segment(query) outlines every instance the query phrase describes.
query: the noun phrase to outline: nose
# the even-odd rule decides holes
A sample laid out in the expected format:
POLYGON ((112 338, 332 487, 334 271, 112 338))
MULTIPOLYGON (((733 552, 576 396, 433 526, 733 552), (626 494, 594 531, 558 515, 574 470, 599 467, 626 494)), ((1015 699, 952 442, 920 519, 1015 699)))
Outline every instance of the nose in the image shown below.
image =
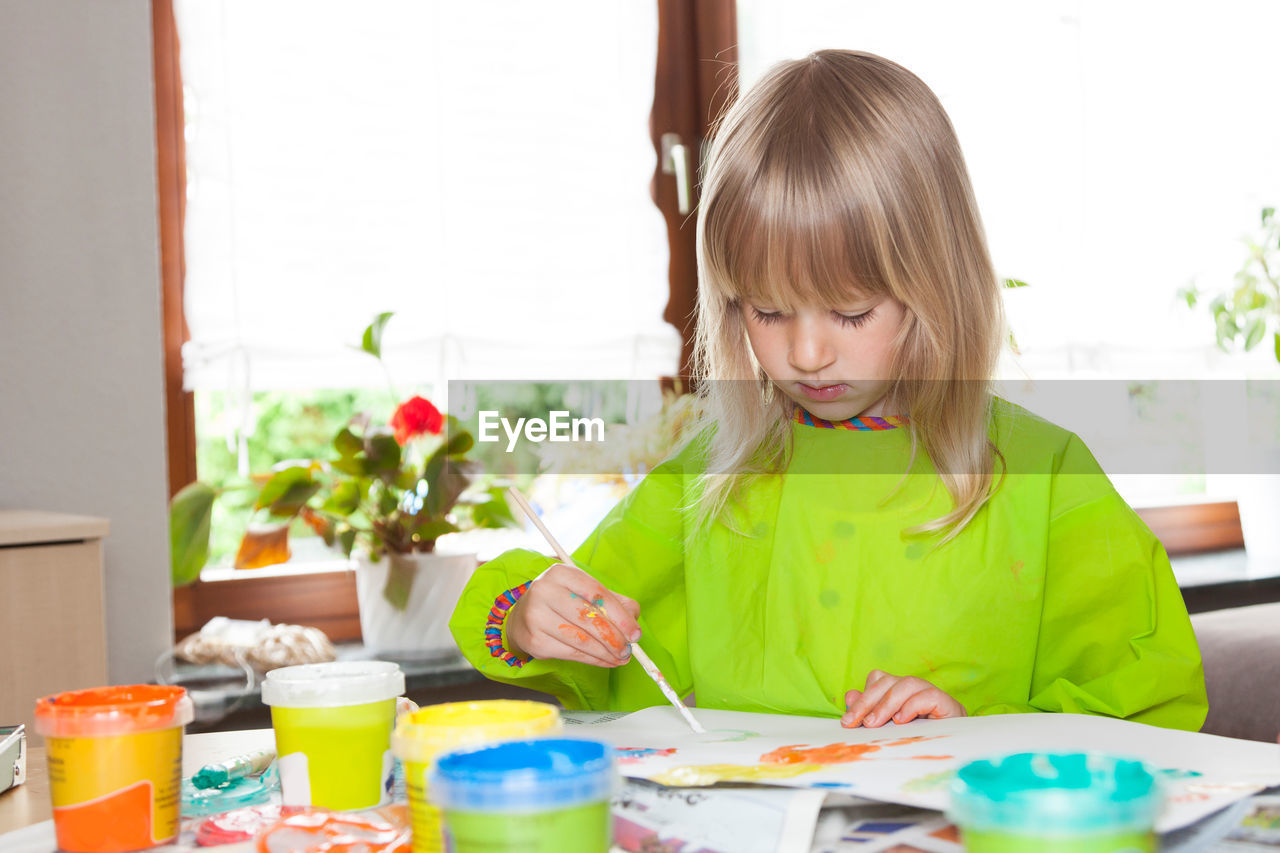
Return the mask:
POLYGON ((794 325, 788 348, 789 363, 795 370, 807 375, 816 375, 835 361, 836 356, 835 347, 820 323, 813 318, 800 315, 794 325))

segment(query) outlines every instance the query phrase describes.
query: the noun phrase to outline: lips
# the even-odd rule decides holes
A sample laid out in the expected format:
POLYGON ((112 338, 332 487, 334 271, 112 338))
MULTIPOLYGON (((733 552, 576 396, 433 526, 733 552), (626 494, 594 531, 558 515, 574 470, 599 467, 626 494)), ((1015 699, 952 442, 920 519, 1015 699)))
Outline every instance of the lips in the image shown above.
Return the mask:
POLYGON ((844 383, 834 383, 818 385, 813 385, 806 383, 797 383, 798 387, 805 396, 812 400, 819 401, 828 401, 838 398, 848 390, 849 386, 844 383))

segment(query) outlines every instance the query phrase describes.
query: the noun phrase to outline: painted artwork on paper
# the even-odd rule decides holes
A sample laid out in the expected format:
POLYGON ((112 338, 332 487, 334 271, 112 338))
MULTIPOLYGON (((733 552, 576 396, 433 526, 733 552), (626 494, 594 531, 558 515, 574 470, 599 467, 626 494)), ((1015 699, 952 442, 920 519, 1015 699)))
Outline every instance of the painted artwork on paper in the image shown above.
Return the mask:
POLYGON ((1094 716, 1071 714, 1020 714, 917 721, 898 727, 843 729, 835 719, 699 709, 696 714, 709 731, 703 735, 691 732, 672 707, 653 707, 581 729, 627 750, 620 764, 624 775, 676 787, 696 787, 736 782, 843 791, 861 797, 929 809, 944 810, 949 802, 949 782, 955 770, 969 761, 996 755, 1030 751, 1053 752, 1098 751, 1140 758, 1162 772, 1170 796, 1156 827, 1162 832, 1184 826, 1254 792, 1280 784, 1280 745, 1215 737, 1094 716))

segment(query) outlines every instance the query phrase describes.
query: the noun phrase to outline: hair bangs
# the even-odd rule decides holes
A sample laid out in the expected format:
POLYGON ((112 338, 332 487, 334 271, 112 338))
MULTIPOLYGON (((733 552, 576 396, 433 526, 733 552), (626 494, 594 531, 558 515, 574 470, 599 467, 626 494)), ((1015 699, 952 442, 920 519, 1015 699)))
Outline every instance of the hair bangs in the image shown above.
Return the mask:
POLYGON ((713 283, 727 299, 754 302, 789 311, 801 304, 832 305, 855 303, 890 290, 883 258, 891 242, 879 237, 885 230, 874 213, 860 200, 872 197, 846 169, 817 152, 778 151, 767 151, 764 164, 750 180, 725 181, 705 222, 706 253, 716 274, 713 283))

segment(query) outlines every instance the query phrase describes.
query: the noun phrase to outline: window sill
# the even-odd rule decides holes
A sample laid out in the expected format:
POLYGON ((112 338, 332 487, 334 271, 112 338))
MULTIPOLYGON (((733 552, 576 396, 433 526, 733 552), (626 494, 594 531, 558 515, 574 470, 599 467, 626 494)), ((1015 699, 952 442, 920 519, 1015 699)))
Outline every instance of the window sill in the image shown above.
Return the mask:
MULTIPOLYGON (((174 590, 175 639, 180 639, 197 630, 214 616, 307 625, 319 628, 335 643, 362 641, 355 576, 346 559, 325 557, 254 570, 206 569, 197 584, 174 590)), ((1136 510, 1181 566, 1221 566, 1221 562, 1184 562, 1186 555, 1239 551, 1238 561, 1244 560, 1238 509, 1234 501, 1169 505, 1136 510)), ((506 531, 478 531, 441 538, 441 552, 476 552, 482 561, 506 549, 520 547, 543 548, 544 544, 530 531, 514 530, 506 531)), ((1250 594, 1269 595, 1259 584, 1280 586, 1280 578, 1267 574, 1265 579, 1241 578, 1234 569, 1228 579, 1203 579, 1186 584, 1201 591, 1187 593, 1190 607, 1193 596, 1219 602, 1226 584, 1233 590, 1231 601, 1250 594)), ((1198 578, 1217 569, 1190 569, 1198 578)), ((1247 574, 1255 571, 1250 562, 1247 574)))

